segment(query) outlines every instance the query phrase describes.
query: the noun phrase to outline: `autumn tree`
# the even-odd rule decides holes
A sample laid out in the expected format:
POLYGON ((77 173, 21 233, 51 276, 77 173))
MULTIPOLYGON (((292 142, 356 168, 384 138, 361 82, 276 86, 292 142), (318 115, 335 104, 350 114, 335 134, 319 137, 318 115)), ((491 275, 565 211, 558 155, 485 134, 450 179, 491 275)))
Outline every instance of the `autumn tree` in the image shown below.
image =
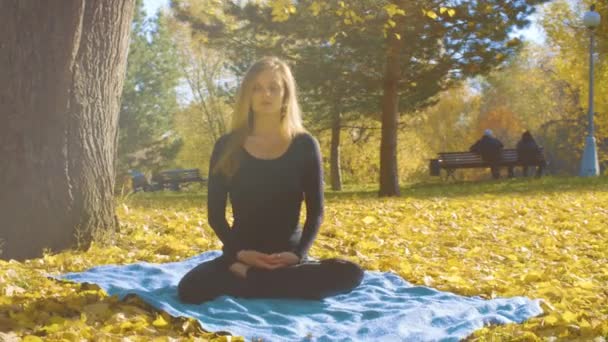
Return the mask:
POLYGON ((275 1, 275 20, 282 21, 290 12, 317 11, 319 15, 327 13, 352 26, 350 31, 328 32, 329 40, 358 48, 359 56, 374 56, 370 59, 377 62, 367 65, 375 79, 375 87, 369 88, 373 94, 375 89, 380 95, 379 101, 382 114, 382 134, 380 160, 380 195, 399 195, 396 165, 398 113, 410 113, 416 108, 428 101, 441 91, 447 89, 466 77, 487 72, 517 51, 520 41, 509 38, 509 32, 515 27, 521 27, 527 24, 527 16, 534 11, 533 5, 544 1, 449 2, 441 1, 396 1, 354 2, 330 1, 326 2, 312 1, 298 1, 297 6, 288 1, 275 1), (283 6, 283 12, 276 9, 283 6), (296 6, 295 11, 289 6, 296 6))
MULTIPOLYGON (((370 30, 377 37, 384 37, 383 48, 378 50, 378 60, 383 61, 384 68, 379 81, 382 91, 381 107, 382 111, 382 132, 380 174, 380 195, 399 195, 398 182, 396 176, 396 133, 399 114, 411 112, 408 107, 433 98, 438 93, 473 75, 486 73, 516 51, 519 45, 519 41, 511 39, 508 33, 515 27, 520 27, 527 24, 526 16, 533 11, 533 4, 541 2, 519 1, 460 2, 456 3, 440 1, 391 1, 384 5, 384 18, 362 34, 369 35, 370 30), (399 101, 403 96, 407 101, 399 101)), ((352 16, 352 11, 361 17, 370 12, 353 8, 345 12, 352 16)))
MULTIPOLYGON (((558 0, 547 5, 543 13, 541 23, 547 37, 547 47, 553 51, 554 64, 552 70, 556 78, 577 94, 577 103, 578 111, 570 113, 569 117, 560 122, 555 122, 546 127, 548 132, 562 133, 561 143, 564 144, 564 137, 572 135, 567 143, 575 146, 576 156, 580 156, 587 128, 587 123, 589 84, 589 30, 581 24, 584 12, 588 11, 591 4, 596 4, 595 10, 599 12, 602 17, 602 21, 595 33, 596 41, 595 52, 595 94, 594 98, 595 116, 595 137, 597 141, 599 164, 605 166, 608 162, 607 154, 608 150, 608 86, 608 64, 605 59, 597 56, 604 56, 608 50, 608 32, 605 28, 608 15, 608 4, 604 2, 597 2, 585 0, 568 1, 558 0)), ((580 159, 569 163, 579 166, 580 159)), ((556 137, 556 143, 561 139, 556 137)))
POLYGON ((227 132, 229 126, 227 108, 227 103, 231 98, 231 91, 234 87, 234 76, 226 67, 226 58, 223 53, 208 46, 204 37, 192 31, 190 26, 171 18, 170 25, 171 34, 176 48, 176 58, 174 62, 178 66, 188 97, 187 101, 194 105, 189 111, 196 110, 205 130, 209 136, 209 140, 214 141, 227 132))
POLYGON ((39 257, 44 249, 58 250, 80 244, 87 247, 97 232, 110 232, 117 227, 113 196, 119 103, 125 73, 129 33, 134 7, 133 0, 108 0, 104 1, 68 0, 59 2, 30 0, 24 1, 0 1, 0 22, 4 23, 0 35, 0 81, 4 85, 0 90, 0 110, 3 120, 0 130, 0 157, 3 161, 0 171, 0 212, 3 221, 0 237, 4 242, 2 257, 20 259, 39 257))
POLYGON ((515 114, 510 109, 505 106, 501 106, 485 112, 481 114, 477 123, 477 131, 482 133, 484 129, 488 128, 492 129, 494 135, 500 139, 506 146, 514 146, 518 140, 522 130, 521 124, 515 114))
POLYGON ((546 47, 527 44, 518 55, 512 57, 497 70, 478 80, 481 97, 479 116, 476 135, 486 128, 492 128, 507 146, 514 146, 523 130, 530 130, 535 138, 544 148, 545 155, 550 161, 547 170, 552 173, 575 173, 582 148, 582 139, 585 129, 585 118, 580 102, 580 89, 558 75, 558 66, 563 62, 555 57, 555 51, 546 47))
POLYGON ((182 144, 174 162, 175 166, 196 167, 206 171, 207 165, 214 142, 228 131, 234 85, 234 76, 226 66, 226 58, 222 51, 215 50, 207 44, 204 36, 194 32, 190 26, 178 20, 172 15, 167 17, 166 23, 174 49, 175 59, 172 61, 179 73, 181 81, 179 92, 181 106, 173 117, 173 128, 179 137, 182 144))
MULTIPOLYGON (((422 106, 434 103, 434 96, 469 76, 486 73, 516 51, 521 43, 509 37, 512 28, 526 26, 528 15, 533 12, 535 5, 545 0, 525 1, 453 2, 439 1, 359 1, 355 2, 306 0, 302 1, 276 0, 265 3, 244 4, 228 1, 228 14, 242 11, 248 15, 239 17, 230 24, 208 12, 203 12, 191 2, 183 0, 177 3, 178 14, 212 35, 244 27, 263 27, 265 30, 251 30, 250 34, 229 36, 236 46, 248 41, 242 37, 256 37, 267 32, 275 33, 259 48, 267 48, 267 52, 290 51, 298 59, 299 44, 329 46, 333 48, 331 55, 342 54, 348 62, 339 64, 351 84, 365 84, 365 90, 356 95, 373 98, 378 106, 376 112, 381 112, 382 132, 380 160, 380 196, 399 195, 397 173, 397 130, 400 113, 411 113, 422 106), (325 29, 324 37, 319 28, 325 29)), ((328 81, 336 88, 341 79, 328 81)))
POLYGON ((440 94, 437 104, 423 110, 420 114, 424 120, 416 127, 416 130, 429 147, 430 152, 434 154, 441 151, 466 151, 473 141, 479 138, 479 134, 476 130, 479 113, 480 99, 483 96, 469 84, 464 84, 460 87, 456 87, 448 90, 440 94))
POLYGON ((168 133, 171 129, 173 115, 178 109, 176 89, 180 75, 175 61, 177 57, 175 45, 172 41, 167 25, 167 17, 161 12, 147 20, 142 1, 137 1, 137 10, 133 19, 127 65, 127 70, 122 93, 119 120, 118 175, 125 174, 129 168, 135 168, 149 170, 158 167, 174 157, 167 152, 176 150, 174 145, 179 144, 179 139, 162 139, 163 135, 168 133))

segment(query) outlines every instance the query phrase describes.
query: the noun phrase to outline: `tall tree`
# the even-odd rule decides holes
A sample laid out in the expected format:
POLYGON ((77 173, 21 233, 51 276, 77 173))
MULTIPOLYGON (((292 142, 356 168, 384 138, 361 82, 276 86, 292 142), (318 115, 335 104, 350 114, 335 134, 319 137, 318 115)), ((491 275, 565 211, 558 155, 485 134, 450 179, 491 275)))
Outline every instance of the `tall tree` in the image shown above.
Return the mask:
MULTIPOLYGON (((597 141, 599 163, 602 168, 608 167, 608 115, 604 115, 608 109, 608 63, 605 58, 600 58, 608 52, 608 30, 606 30, 608 14, 608 3, 600 1, 582 0, 557 0, 548 4, 541 21, 547 37, 547 45, 553 50, 555 77, 579 95, 577 98, 579 110, 571 113, 571 116, 561 123, 561 129, 551 128, 552 131, 561 132, 562 137, 555 140, 564 142, 564 136, 572 136, 572 132, 576 131, 574 141, 570 140, 566 143, 575 144, 576 156, 580 155, 588 124, 587 122, 589 85, 589 30, 582 25, 581 19, 584 13, 589 10, 590 4, 596 4, 595 11, 600 13, 602 20, 599 27, 595 30, 595 49, 596 53, 594 74, 595 78, 595 91, 594 102, 595 112, 599 114, 594 116, 595 134, 597 141)), ((569 164, 579 165, 580 159, 569 164)))
POLYGON ((543 144, 545 155, 550 161, 547 171, 553 174, 561 174, 565 173, 576 174, 581 151, 586 122, 584 112, 580 100, 580 87, 571 83, 559 75, 558 66, 563 62, 556 56, 556 52, 546 46, 536 46, 530 43, 518 55, 513 57, 499 69, 486 76, 480 84, 481 103, 476 134, 480 134, 484 128, 492 128, 506 145, 513 145, 520 137, 522 129, 530 130, 539 144, 543 144))
POLYGON ((204 127, 212 142, 216 140, 227 131, 228 126, 226 108, 226 102, 229 98, 234 76, 228 71, 225 65, 227 61, 222 52, 210 48, 202 36, 193 32, 189 26, 172 18, 170 22, 170 29, 176 46, 177 64, 188 91, 191 96, 190 101, 194 106, 187 111, 192 112, 198 112, 200 116, 197 120, 202 120, 204 127))
POLYGON ((171 129, 172 118, 174 113, 178 110, 176 89, 180 77, 176 63, 177 55, 175 45, 172 41, 165 15, 161 12, 151 19, 146 19, 142 0, 137 2, 138 9, 133 20, 127 66, 127 71, 122 94, 119 124, 118 169, 119 175, 125 173, 127 169, 135 167, 149 169, 160 167, 157 160, 135 164, 133 156, 145 150, 157 156, 162 160, 170 160, 173 156, 161 153, 175 150, 169 147, 158 151, 158 147, 172 144, 160 144, 161 137, 171 129))
POLYGON ((9 0, 0 2, 0 22, 4 23, 0 35, 0 82, 4 85, 0 90, 0 111, 3 121, 0 127, 0 158, 4 161, 0 170, 0 215, 2 219, 0 238, 4 243, 2 258, 20 259, 38 257, 44 249, 57 250, 76 245, 87 246, 98 231, 113 231, 117 226, 113 196, 119 103, 124 77, 130 28, 134 6, 133 0, 107 0, 103 1, 71 0, 56 2, 37 0, 9 0))
MULTIPOLYGON (((459 81, 471 76, 485 73, 503 61, 505 57, 515 53, 519 46, 519 41, 509 38, 509 32, 515 27, 520 27, 527 24, 526 16, 533 11, 533 5, 543 1, 487 1, 483 2, 429 1, 387 1, 384 6, 385 18, 389 17, 370 31, 381 37, 379 30, 385 31, 383 48, 378 50, 381 54, 378 59, 384 62, 381 83, 383 96, 381 101, 382 115, 382 131, 380 177, 380 195, 391 196, 399 194, 396 163, 397 129, 398 117, 400 113, 409 113, 421 102, 428 101, 441 91, 450 88, 459 81)), ((356 13, 364 13, 359 9, 356 13)))
POLYGON ((327 33, 328 42, 342 48, 349 46, 358 53, 352 55, 353 61, 364 55, 372 62, 364 66, 376 79, 369 91, 380 96, 378 101, 382 114, 382 135, 380 159, 380 196, 399 195, 397 172, 397 129, 399 113, 410 113, 422 104, 431 104, 435 95, 469 76, 486 73, 519 48, 519 40, 510 38, 509 34, 514 27, 522 27, 528 23, 527 16, 534 11, 533 6, 547 0, 529 1, 520 0, 502 1, 459 1, 431 0, 409 1, 404 0, 360 1, 355 2, 306 0, 302 1, 277 0, 269 2, 275 22, 287 22, 300 13, 309 11, 320 17, 332 17, 352 27, 327 33))
POLYGON ((188 24, 178 20, 173 16, 169 16, 167 22, 175 48, 176 58, 173 63, 178 67, 181 77, 180 91, 184 105, 174 116, 173 127, 183 142, 178 154, 174 160, 175 165, 206 169, 214 142, 227 131, 232 107, 234 87, 234 76, 226 66, 226 57, 224 51, 212 49, 203 35, 195 33, 188 24))
POLYGON ((467 150, 473 141, 479 138, 479 132, 474 130, 477 122, 481 96, 477 90, 470 84, 464 84, 463 86, 450 89, 442 93, 437 104, 424 110, 421 115, 423 120, 419 125, 416 130, 420 136, 424 138, 426 144, 429 148, 429 152, 434 153, 441 151, 458 151, 467 150))

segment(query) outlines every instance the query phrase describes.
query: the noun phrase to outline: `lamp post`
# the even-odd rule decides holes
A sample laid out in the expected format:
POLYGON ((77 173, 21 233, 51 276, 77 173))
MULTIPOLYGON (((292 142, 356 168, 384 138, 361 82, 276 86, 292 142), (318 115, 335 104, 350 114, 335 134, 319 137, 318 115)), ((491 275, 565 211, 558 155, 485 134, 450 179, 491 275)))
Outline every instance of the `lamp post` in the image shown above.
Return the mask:
POLYGON ((594 88, 594 61, 593 57, 594 43, 594 30, 600 25, 600 17, 599 13, 595 12, 595 5, 591 5, 590 10, 584 14, 583 21, 584 25, 590 30, 589 67, 589 83, 588 126, 588 134, 585 140, 585 145, 580 170, 580 176, 586 177, 599 175, 599 169, 596 145, 596 141, 594 137, 594 106, 593 102, 594 88))

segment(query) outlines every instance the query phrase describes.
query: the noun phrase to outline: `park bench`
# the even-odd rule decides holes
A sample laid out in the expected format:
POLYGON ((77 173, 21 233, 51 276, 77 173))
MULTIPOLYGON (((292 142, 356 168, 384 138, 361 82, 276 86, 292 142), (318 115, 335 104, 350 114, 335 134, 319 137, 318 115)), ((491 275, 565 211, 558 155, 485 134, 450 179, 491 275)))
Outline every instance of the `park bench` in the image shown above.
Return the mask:
POLYGON ((201 183, 205 183, 207 180, 200 175, 199 169, 175 169, 171 170, 167 170, 157 173, 152 176, 151 182, 149 182, 143 174, 137 171, 131 171, 132 186, 134 192, 140 191, 142 190, 148 192, 166 189, 176 191, 180 191, 180 185, 186 183, 191 183, 196 182, 201 183))
MULTIPOLYGON (((454 173, 456 169, 476 168, 489 168, 491 164, 482 160, 479 154, 472 152, 438 152, 438 158, 430 160, 430 176, 441 176, 441 169, 446 170, 446 179, 451 177, 454 178, 454 173)), ((546 165, 546 161, 544 157, 543 149, 541 146, 534 160, 525 164, 519 161, 518 154, 516 149, 503 149, 501 158, 498 162, 494 163, 495 166, 507 168, 510 178, 514 173, 513 171, 515 166, 534 166, 538 167, 536 176, 540 177, 543 169, 546 165)))
POLYGON ((186 183, 191 183, 196 182, 200 183, 204 183, 208 180, 200 176, 199 169, 174 169, 162 171, 153 177, 153 182, 156 182, 158 184, 158 188, 163 189, 169 189, 175 191, 180 191, 180 185, 186 183))

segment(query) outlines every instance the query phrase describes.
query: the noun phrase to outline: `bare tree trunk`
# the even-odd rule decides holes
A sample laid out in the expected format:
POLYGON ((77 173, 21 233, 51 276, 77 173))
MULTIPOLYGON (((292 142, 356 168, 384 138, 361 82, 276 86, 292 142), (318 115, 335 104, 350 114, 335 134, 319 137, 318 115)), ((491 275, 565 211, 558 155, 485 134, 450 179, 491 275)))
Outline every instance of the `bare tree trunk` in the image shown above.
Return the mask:
POLYGON ((0 240, 4 241, 2 258, 26 259, 40 256, 45 248, 54 251, 74 246, 87 247, 98 233, 114 231, 118 225, 114 207, 113 195, 118 125, 119 101, 125 73, 130 26, 134 8, 134 0, 1 0, 0 5, 0 20, 3 24, 0 33, 0 110, 0 136, 0 240))
POLYGON ((341 120, 341 115, 340 110, 334 109, 332 124, 331 148, 330 157, 330 164, 331 184, 332 190, 338 191, 342 190, 342 179, 341 175, 340 154, 340 142, 341 120))
MULTIPOLYGON (((381 148, 380 155, 380 183, 379 196, 399 196, 400 194, 398 179, 397 164, 397 135, 398 111, 398 83, 401 72, 399 61, 399 57, 402 43, 401 39, 395 36, 396 30, 390 32, 387 39, 387 53, 386 66, 383 85, 382 110, 381 148)), ((399 25, 403 20, 398 20, 399 25)))

